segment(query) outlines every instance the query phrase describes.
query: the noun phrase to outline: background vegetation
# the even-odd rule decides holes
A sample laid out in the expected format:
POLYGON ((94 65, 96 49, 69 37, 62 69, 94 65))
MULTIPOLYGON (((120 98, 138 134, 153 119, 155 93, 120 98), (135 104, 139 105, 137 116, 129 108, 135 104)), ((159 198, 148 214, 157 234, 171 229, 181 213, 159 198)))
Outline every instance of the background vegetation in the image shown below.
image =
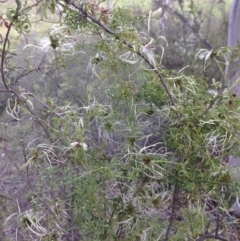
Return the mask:
POLYGON ((148 1, 138 1, 130 5, 123 1, 114 2, 82 1, 12 1, 8 0, 0 2, 1 12, 1 104, 0 108, 1 122, 1 151, 0 240, 40 240, 44 241, 65 240, 69 241, 88 240, 172 240, 239 240, 239 226, 231 208, 240 191, 236 171, 227 165, 229 155, 238 155, 239 101, 230 94, 227 78, 224 74, 226 56, 230 49, 225 47, 230 3, 226 1, 148 1))

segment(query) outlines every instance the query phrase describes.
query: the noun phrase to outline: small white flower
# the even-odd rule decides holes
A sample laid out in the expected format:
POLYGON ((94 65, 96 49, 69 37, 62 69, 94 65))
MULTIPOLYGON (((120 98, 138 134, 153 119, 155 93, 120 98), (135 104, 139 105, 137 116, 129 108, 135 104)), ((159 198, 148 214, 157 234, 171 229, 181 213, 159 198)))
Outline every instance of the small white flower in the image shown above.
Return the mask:
POLYGON ((16 120, 18 121, 20 120, 19 115, 20 109, 18 103, 18 101, 16 97, 14 98, 10 97, 7 101, 7 103, 6 112, 12 117, 16 120))
POLYGON ((96 69, 99 63, 101 63, 103 61, 107 60, 107 57, 106 57, 104 52, 103 51, 97 52, 95 56, 91 56, 87 67, 87 72, 90 72, 91 71, 99 80, 100 78, 97 72, 97 69, 96 69))
MULTIPOLYGON (((37 45, 29 44, 24 47, 24 49, 28 47, 32 47, 38 50, 37 53, 30 57, 34 57, 41 53, 41 52, 46 53, 50 53, 54 58, 55 51, 58 51, 66 55, 70 55, 75 53, 75 46, 78 41, 78 36, 70 35, 69 34, 70 31, 67 26, 65 26, 53 25, 49 32, 49 36, 47 37, 43 37, 37 45)), ((85 52, 80 51, 83 53, 85 52)))
POLYGON ((214 50, 202 49, 200 50, 199 50, 197 54, 196 53, 195 58, 198 57, 198 59, 203 60, 204 58, 204 70, 205 70, 207 66, 207 62, 210 58, 213 51, 214 50))
POLYGON ((88 149, 88 147, 86 143, 80 143, 84 150, 87 151, 88 149))
POLYGON ((207 92, 215 97, 219 96, 218 95, 218 91, 213 89, 208 89, 207 92))
POLYGON ((201 50, 200 49, 196 55, 195 54, 195 59, 197 56, 200 60, 204 59, 206 62, 210 57, 211 55, 213 50, 209 51, 211 50, 206 49, 202 49, 201 50))
POLYGON ((129 64, 133 64, 132 65, 137 63, 139 60, 138 56, 136 55, 138 54, 133 53, 130 51, 127 52, 119 56, 119 58, 120 60, 129 64))
POLYGON ((77 142, 73 142, 70 144, 70 148, 81 147, 86 151, 88 150, 88 148, 87 144, 83 142, 83 143, 76 141, 77 142))
POLYGON ((79 142, 73 142, 69 145, 73 148, 79 145, 79 142))
POLYGON ((154 54, 155 48, 153 42, 153 37, 147 44, 141 47, 141 51, 146 57, 150 63, 150 64, 154 66, 155 69, 156 67, 156 66, 154 54))

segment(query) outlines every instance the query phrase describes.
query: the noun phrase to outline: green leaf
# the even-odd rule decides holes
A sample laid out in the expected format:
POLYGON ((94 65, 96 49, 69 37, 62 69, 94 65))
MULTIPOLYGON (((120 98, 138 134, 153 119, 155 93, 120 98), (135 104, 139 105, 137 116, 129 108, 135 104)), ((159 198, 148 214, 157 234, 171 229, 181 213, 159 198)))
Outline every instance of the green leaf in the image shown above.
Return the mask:
POLYGON ((56 7, 55 9, 56 6, 54 2, 53 1, 50 5, 50 10, 52 14, 56 14, 55 13, 56 7))

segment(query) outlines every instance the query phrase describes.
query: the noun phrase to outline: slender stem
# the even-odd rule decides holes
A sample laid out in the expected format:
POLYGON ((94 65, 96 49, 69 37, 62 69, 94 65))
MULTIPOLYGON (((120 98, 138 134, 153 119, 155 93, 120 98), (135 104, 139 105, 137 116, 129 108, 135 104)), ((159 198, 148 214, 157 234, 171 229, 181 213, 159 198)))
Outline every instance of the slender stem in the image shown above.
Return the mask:
POLYGON ((1 68, 0 72, 1 70, 2 80, 4 85, 7 91, 8 89, 9 91, 9 88, 6 82, 6 81, 4 73, 4 62, 6 55, 6 48, 9 37, 10 31, 13 24, 13 22, 11 22, 8 27, 7 30, 7 32, 4 40, 2 52, 1 59, 1 68))

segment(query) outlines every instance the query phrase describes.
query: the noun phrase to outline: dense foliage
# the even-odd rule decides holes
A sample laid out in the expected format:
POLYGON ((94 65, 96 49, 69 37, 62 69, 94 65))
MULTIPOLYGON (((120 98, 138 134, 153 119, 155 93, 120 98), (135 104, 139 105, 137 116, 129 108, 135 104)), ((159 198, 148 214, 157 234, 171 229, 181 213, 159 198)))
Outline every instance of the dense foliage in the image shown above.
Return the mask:
MULTIPOLYGON (((172 240, 238 240, 238 224, 230 213, 239 191, 236 172, 227 165, 229 155, 238 155, 239 105, 240 101, 231 94, 224 75, 225 57, 231 50, 227 48, 203 49, 194 52, 195 59, 202 59, 203 73, 197 67, 188 72, 185 68, 175 69, 164 60, 164 49, 171 48, 165 36, 150 33, 159 20, 151 13, 143 14, 127 9, 112 6, 109 1, 103 2, 78 0, 74 1, 39 0, 34 2, 17 0, 13 8, 6 8, 0 18, 1 27, 6 33, 1 36, 1 89, 2 102, 1 140, 1 209, 0 236, 5 240, 40 240, 44 241, 65 240, 71 241, 84 240, 172 240), (45 37, 40 38, 33 28, 34 21, 41 24, 51 22, 45 37), (13 30, 24 36, 24 48, 14 45, 11 34, 13 30), (210 77, 217 67, 219 80, 210 77)), ((183 6, 184 1, 172 1, 174 9, 167 5, 161 8, 181 18, 187 8, 190 15, 195 17, 194 4, 190 9, 183 6)), ((199 44, 210 44, 207 40, 195 32, 199 44)))

